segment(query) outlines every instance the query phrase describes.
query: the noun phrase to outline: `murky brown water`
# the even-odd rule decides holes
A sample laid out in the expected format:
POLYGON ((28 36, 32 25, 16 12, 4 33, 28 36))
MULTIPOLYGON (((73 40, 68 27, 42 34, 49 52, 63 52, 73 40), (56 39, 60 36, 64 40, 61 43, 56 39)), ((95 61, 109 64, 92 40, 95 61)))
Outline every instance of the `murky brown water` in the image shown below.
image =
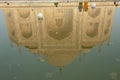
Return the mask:
POLYGON ((7 8, 3 10, 0 10, 0 80, 120 80, 120 40, 120 23, 120 9, 113 6, 101 6, 94 9, 90 9, 86 12, 79 12, 78 8, 72 7, 59 7, 57 8, 53 7, 29 8, 7 8), (38 19, 38 14, 40 11, 43 15, 43 19, 38 19))

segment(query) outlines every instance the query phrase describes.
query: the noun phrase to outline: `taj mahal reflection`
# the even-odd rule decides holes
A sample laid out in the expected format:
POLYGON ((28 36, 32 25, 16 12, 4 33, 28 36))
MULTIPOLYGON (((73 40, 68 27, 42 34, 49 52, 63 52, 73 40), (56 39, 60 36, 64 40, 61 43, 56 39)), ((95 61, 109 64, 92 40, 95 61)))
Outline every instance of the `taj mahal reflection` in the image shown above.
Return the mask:
MULTIPOLYGON (((45 60, 49 63, 54 65, 54 66, 62 68, 70 64, 76 58, 77 54, 85 54, 90 52, 94 46, 99 46, 99 49, 105 41, 109 41, 107 42, 109 43, 112 26, 113 19, 114 13, 114 7, 112 6, 98 6, 98 7, 94 9, 90 9, 86 12, 81 11, 80 13, 77 8, 69 7, 50 7, 44 8, 46 7, 38 8, 18 8, 4 9, 5 14, 6 16, 6 20, 8 28, 9 36, 11 43, 13 42, 17 44, 19 49, 21 45, 25 47, 35 55, 44 54, 45 58, 45 60), (39 12, 43 13, 43 19, 39 21, 38 16, 37 16, 39 12)), ((100 52, 100 49, 97 50, 100 52)))

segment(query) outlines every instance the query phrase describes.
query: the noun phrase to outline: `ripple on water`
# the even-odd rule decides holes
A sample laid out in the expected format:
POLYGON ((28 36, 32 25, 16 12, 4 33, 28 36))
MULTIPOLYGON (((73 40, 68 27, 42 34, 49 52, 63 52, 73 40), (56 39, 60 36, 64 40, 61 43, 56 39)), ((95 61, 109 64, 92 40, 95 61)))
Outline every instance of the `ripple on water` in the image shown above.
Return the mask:
POLYGON ((51 72, 47 72, 46 77, 48 78, 52 78, 53 77, 53 73, 51 72))
POLYGON ((16 80, 17 78, 18 77, 14 76, 13 79, 16 80))
POLYGON ((45 62, 45 59, 41 57, 39 57, 38 60, 40 62, 45 62))
POLYGON ((116 58, 115 60, 116 62, 120 62, 120 58, 116 58))
POLYGON ((11 70, 12 66, 12 64, 8 64, 8 69, 11 70))
POLYGON ((114 80, 118 80, 118 73, 116 72, 111 72, 110 75, 111 79, 114 80))
POLYGON ((22 66, 20 65, 22 64, 17 64, 18 67, 22 66))

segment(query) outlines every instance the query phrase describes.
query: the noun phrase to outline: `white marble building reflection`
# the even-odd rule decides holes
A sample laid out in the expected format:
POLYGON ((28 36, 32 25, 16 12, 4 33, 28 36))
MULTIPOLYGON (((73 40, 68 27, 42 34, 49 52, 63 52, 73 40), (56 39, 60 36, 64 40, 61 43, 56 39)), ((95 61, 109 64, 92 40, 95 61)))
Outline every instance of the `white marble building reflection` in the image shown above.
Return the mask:
POLYGON ((46 60, 50 63, 58 67, 63 67, 69 64, 75 59, 77 54, 79 53, 83 54, 88 53, 91 51, 94 46, 102 46, 102 45, 106 40, 109 43, 112 26, 113 19, 114 13, 114 7, 112 6, 98 6, 98 7, 94 9, 90 9, 86 12, 79 12, 77 8, 73 7, 54 7, 28 8, 14 8, 4 9, 5 14, 6 16, 6 20, 8 28, 9 36, 11 43, 13 42, 17 44, 20 49, 20 46, 23 46, 30 50, 33 54, 37 54, 44 53, 45 57, 46 60), (37 16, 39 12, 43 13, 43 19, 39 21, 37 16))

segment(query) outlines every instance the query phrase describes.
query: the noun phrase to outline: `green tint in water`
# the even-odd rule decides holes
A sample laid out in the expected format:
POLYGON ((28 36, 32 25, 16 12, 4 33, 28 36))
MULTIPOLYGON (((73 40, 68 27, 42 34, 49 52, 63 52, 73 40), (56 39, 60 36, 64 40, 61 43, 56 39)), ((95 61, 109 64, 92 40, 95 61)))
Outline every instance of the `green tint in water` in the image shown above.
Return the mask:
POLYGON ((0 11, 0 80, 119 80, 120 78, 120 40, 119 42, 120 26, 119 22, 120 20, 119 16, 120 12, 120 8, 115 8, 112 6, 101 7, 94 9, 94 11, 90 9, 86 12, 80 12, 75 8, 34 8, 34 10, 30 8, 24 8, 26 9, 18 8, 13 8, 5 9, 0 11), (43 20, 38 20, 37 15, 40 12, 44 14, 43 20))

